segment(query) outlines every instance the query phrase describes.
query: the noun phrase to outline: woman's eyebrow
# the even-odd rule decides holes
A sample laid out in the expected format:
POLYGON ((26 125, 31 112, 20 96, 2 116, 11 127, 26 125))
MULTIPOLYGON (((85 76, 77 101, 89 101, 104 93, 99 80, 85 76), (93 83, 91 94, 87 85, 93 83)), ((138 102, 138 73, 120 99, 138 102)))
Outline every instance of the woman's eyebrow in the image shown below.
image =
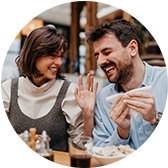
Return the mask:
POLYGON ((61 52, 59 55, 59 52, 57 52, 53 53, 54 56, 63 55, 64 55, 64 52, 61 52))

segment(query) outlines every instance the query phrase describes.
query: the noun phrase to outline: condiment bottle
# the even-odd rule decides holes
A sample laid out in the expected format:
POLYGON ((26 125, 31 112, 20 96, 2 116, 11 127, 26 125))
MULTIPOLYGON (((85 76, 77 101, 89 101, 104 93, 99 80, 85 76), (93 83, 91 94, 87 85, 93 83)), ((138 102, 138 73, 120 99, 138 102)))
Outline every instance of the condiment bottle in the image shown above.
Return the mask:
POLYGON ((40 140, 36 140, 36 152, 38 153, 41 147, 41 143, 40 140))
POLYGON ((23 142, 22 146, 23 144, 21 152, 18 154, 18 165, 32 165, 36 164, 34 162, 34 155, 35 154, 31 153, 30 148, 30 136, 28 131, 26 130, 25 130, 22 137, 23 142))
POLYGON ((41 140, 41 147, 39 151, 38 150, 38 154, 47 159, 51 161, 53 161, 53 153, 51 149, 50 150, 49 140, 48 136, 45 130, 42 132, 41 138, 40 136, 41 140))

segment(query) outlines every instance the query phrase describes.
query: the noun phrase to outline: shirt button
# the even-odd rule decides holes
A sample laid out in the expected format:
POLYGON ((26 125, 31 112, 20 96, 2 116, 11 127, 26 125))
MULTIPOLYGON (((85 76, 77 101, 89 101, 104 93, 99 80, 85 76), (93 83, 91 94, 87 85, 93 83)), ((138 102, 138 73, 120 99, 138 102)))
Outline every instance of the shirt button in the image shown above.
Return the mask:
POLYGON ((140 132, 142 128, 140 126, 139 130, 140 132))

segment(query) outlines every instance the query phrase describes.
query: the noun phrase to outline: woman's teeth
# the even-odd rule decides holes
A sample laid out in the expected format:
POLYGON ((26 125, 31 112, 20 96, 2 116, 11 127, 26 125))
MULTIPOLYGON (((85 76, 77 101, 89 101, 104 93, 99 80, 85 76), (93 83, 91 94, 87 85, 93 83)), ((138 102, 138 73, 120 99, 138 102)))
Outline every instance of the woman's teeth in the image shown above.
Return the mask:
POLYGON ((51 71, 56 72, 58 70, 55 68, 50 68, 51 71))

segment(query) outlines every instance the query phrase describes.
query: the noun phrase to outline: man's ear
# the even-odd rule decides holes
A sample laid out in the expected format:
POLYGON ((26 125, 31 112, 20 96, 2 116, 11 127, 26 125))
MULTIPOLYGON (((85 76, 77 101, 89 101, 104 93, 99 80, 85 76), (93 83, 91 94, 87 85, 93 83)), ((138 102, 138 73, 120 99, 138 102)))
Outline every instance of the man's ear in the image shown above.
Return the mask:
POLYGON ((130 55, 133 57, 135 57, 138 53, 138 44, 136 40, 131 40, 129 44, 128 45, 130 51, 130 55))

